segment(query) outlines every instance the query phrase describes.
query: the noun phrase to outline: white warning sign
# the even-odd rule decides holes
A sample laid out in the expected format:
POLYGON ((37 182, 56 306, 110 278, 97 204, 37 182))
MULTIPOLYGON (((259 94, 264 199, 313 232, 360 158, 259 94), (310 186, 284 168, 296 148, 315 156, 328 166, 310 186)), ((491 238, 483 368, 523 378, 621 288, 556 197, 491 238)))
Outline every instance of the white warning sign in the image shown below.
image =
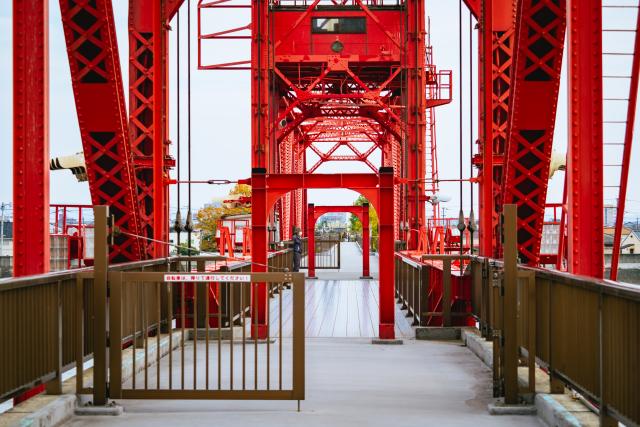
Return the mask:
POLYGON ((164 282, 250 282, 251 280, 250 275, 246 274, 197 274, 182 273, 178 274, 164 274, 164 282))

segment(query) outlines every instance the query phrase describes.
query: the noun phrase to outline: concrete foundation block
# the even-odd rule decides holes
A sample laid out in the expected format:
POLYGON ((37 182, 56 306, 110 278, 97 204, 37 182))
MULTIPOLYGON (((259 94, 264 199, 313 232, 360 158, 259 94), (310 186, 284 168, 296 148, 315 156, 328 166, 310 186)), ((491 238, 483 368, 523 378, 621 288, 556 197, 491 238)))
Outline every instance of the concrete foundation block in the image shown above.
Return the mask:
POLYGON ((118 416, 123 414, 123 410, 122 406, 117 405, 112 402, 110 404, 103 406, 94 406, 90 405, 78 406, 75 410, 75 414, 79 416, 118 416))
POLYGON ((373 339, 372 340, 372 344, 377 345, 402 345, 404 340, 400 339, 381 339, 375 338, 373 339))
MULTIPOLYGON (((535 398, 535 405, 537 409, 538 417, 545 422, 548 426, 557 427, 579 427, 583 425, 574 414, 573 414, 555 399, 553 395, 545 394, 537 394, 535 398)), ((594 418, 598 417, 592 414, 594 418)))
POLYGON ((416 339, 421 340, 456 340, 460 339, 460 327, 418 327, 415 329, 416 339))
POLYGON ((472 330, 465 328, 461 328, 461 338, 465 344, 476 356, 482 360, 485 365, 492 369, 493 366, 493 346, 492 342, 486 340, 481 336, 472 330))
POLYGON ((517 404, 513 405, 504 403, 503 399, 497 399, 493 402, 488 404, 488 412, 492 415, 535 415, 537 411, 536 406, 532 405, 522 404, 517 404))
MULTIPOLYGON (((20 412, 11 412, 29 409, 23 407, 19 408, 15 408, 8 413, 3 415, 3 420, 7 422, 6 425, 13 427, 23 426, 36 427, 51 427, 61 425, 67 421, 73 416, 76 403, 76 397, 72 395, 61 395, 54 398, 48 403, 42 406, 38 405, 35 401, 33 407, 41 406, 25 416, 25 414, 20 412)), ((52 396, 43 396, 45 397, 52 398, 52 396)), ((5 425, 1 421, 0 425, 5 425)), ((37 396, 34 400, 39 398, 37 396)))

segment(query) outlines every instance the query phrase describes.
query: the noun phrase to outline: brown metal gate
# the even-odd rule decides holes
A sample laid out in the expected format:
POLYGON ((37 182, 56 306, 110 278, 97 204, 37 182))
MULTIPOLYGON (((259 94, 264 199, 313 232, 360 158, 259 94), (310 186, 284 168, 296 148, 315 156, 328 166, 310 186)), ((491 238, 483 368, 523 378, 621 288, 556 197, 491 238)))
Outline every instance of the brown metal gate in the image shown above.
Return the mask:
MULTIPOLYGON (((315 269, 340 269, 341 263, 340 264, 341 254, 341 241, 336 239, 326 240, 319 239, 315 241, 315 269)), ((307 241, 305 240, 302 254, 303 254, 301 261, 301 268, 308 268, 308 252, 306 247, 307 241)))
POLYGON ((168 259, 166 264, 158 266, 162 271, 123 271, 117 266, 108 266, 108 245, 109 215, 107 206, 96 206, 95 211, 95 265, 93 271, 77 274, 76 337, 76 368, 78 373, 83 373, 85 312, 92 310, 90 339, 93 350, 94 367, 88 379, 92 383, 85 387, 85 374, 77 375, 76 389, 79 394, 93 394, 93 405, 105 405, 109 398, 146 399, 238 399, 303 400, 305 395, 304 274, 287 272, 254 273, 246 271, 206 272, 206 262, 211 257, 192 257, 168 259), (266 340, 251 339, 252 326, 251 321, 251 297, 258 286, 267 286, 266 340), (91 295, 86 295, 85 281, 91 281, 91 295))
MULTIPOLYGON (((231 273, 127 272, 115 271, 108 274, 109 290, 108 304, 109 332, 107 343, 108 384, 107 389, 108 398, 141 399, 222 399, 303 400, 305 388, 304 312, 304 275, 299 273, 231 273), (266 283, 270 297, 268 335, 266 340, 251 339, 250 305, 252 289, 260 283, 266 283), (224 309, 220 303, 223 295, 226 301, 224 309), (205 294, 204 304, 196 299, 205 294), (198 323, 198 318, 204 318, 204 325, 198 323)), ((84 387, 82 375, 77 378, 80 393, 95 393, 94 387, 84 387)), ((100 378, 94 374, 93 386, 100 378)), ((102 366, 96 366, 95 372, 101 372, 102 366)))

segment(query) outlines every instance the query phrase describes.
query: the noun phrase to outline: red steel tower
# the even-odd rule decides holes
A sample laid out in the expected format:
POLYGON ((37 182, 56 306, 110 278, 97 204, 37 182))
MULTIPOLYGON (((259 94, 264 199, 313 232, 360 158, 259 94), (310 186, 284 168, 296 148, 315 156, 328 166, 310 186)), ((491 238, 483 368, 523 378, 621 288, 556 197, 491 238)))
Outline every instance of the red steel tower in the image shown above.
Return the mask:
MULTIPOLYGON (((251 36, 252 60, 200 66, 205 69, 241 69, 250 64, 252 91, 252 114, 253 258, 255 271, 265 271, 269 223, 280 220, 282 238, 288 238, 295 226, 305 230, 306 206, 306 188, 350 188, 365 194, 380 216, 381 296, 380 337, 393 338, 393 262, 394 240, 400 237, 400 222, 407 222, 412 230, 419 230, 425 223, 425 190, 426 156, 432 148, 426 146, 426 109, 438 103, 427 104, 427 95, 441 92, 432 88, 444 80, 432 64, 426 65, 425 3, 421 0, 393 1, 358 0, 352 1, 257 1, 252 3, 251 36), (319 175, 316 170, 324 163, 338 161, 360 161, 370 173, 319 175)), ((266 302, 266 291, 262 287, 254 296, 259 335, 266 302)), ((201 39, 244 38, 238 33, 250 27, 242 27, 200 36, 201 39)), ((220 1, 201 1, 200 10, 233 6, 220 1)), ((444 76, 450 89, 450 72, 444 76)))

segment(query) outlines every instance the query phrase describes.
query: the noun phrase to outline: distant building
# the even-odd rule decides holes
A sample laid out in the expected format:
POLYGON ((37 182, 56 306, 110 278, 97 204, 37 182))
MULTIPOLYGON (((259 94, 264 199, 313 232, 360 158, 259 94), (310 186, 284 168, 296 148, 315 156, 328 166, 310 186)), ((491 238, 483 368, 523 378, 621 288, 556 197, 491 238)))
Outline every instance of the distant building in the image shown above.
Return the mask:
MULTIPOLYGON (((191 247, 199 251, 201 246, 201 236, 202 234, 200 230, 194 230, 191 234, 191 247)), ((169 251, 170 255, 176 255, 178 251, 176 246, 178 241, 178 234, 174 231, 169 232, 169 242, 173 246, 170 246, 169 251)), ((187 247, 187 232, 180 232, 180 246, 187 247)), ((199 253, 198 251, 192 255, 198 255, 199 253)))
POLYGON ((617 206, 615 205, 605 205, 604 208, 604 226, 607 227, 611 227, 615 225, 616 218, 617 214, 617 206))
POLYGON ((5 239, 12 239, 13 235, 13 222, 5 219, 4 223, 0 224, 0 229, 5 239))
MULTIPOLYGON (((640 254, 640 233, 628 227, 623 227, 621 237, 620 253, 625 254, 640 254)), ((604 227, 604 254, 610 254, 613 252, 613 248, 615 228, 613 227, 604 227)))
POLYGON ((316 226, 317 229, 325 229, 338 230, 345 231, 348 225, 348 214, 340 212, 341 213, 328 213, 321 216, 316 226))

